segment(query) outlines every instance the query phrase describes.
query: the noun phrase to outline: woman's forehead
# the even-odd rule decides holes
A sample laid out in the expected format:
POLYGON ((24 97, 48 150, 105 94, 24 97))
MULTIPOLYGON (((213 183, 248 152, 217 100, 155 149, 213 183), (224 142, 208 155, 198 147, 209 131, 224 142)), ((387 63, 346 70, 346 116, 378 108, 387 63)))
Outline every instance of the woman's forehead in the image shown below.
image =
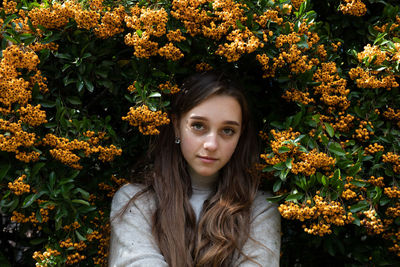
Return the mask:
POLYGON ((190 110, 184 115, 185 119, 195 119, 212 121, 227 122, 234 122, 241 123, 242 115, 242 111, 239 102, 235 98, 231 96, 221 95, 216 95, 208 98, 190 110))

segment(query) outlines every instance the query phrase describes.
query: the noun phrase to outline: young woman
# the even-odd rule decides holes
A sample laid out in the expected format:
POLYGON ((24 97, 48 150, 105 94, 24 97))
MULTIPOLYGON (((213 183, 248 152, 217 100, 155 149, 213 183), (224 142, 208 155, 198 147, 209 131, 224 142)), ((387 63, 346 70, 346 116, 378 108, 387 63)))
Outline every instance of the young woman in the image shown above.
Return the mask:
POLYGON ((130 184, 121 188, 113 198, 111 214, 111 237, 109 266, 168 266, 175 267, 200 266, 278 266, 280 254, 280 216, 275 206, 266 201, 267 194, 258 190, 259 180, 252 169, 258 157, 256 137, 251 126, 247 104, 241 91, 224 77, 211 73, 193 75, 183 85, 171 104, 171 113, 172 123, 162 129, 153 150, 154 163, 151 170, 147 174, 143 185, 130 184))

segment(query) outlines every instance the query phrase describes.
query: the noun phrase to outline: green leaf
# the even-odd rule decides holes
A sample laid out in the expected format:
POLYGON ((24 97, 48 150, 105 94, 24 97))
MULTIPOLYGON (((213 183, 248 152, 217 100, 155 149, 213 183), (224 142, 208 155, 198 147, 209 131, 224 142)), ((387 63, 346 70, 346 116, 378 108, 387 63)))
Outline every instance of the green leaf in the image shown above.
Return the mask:
POLYGON ((81 171, 77 170, 74 170, 71 175, 67 178, 65 179, 74 179, 78 176, 81 171))
POLYGON ((47 238, 38 238, 36 239, 30 240, 29 243, 34 246, 36 246, 45 242, 46 240, 47 242, 47 238))
POLYGON ((329 145, 328 150, 338 156, 345 156, 346 154, 346 153, 342 148, 339 143, 334 142, 329 145))
POLYGON ((53 189, 55 184, 56 178, 55 172, 53 171, 52 171, 49 176, 49 185, 51 189, 53 189))
POLYGON ((369 203, 368 203, 364 200, 362 201, 361 201, 356 204, 351 206, 350 211, 350 212, 355 213, 359 211, 363 210, 369 207, 369 203))
POLYGON ((36 215, 35 213, 36 218, 40 224, 43 220, 43 218, 41 214, 39 209, 37 210, 36 211, 36 215))
POLYGON ((320 135, 321 139, 323 144, 326 145, 328 144, 329 140, 326 136, 327 135, 320 135))
MULTIPOLYGON (((176 44, 175 45, 184 52, 186 53, 190 53, 191 51, 191 47, 185 42, 181 42, 176 44)), ((171 67, 170 66, 170 70, 173 71, 171 67)))
POLYGON ((64 65, 61 70, 63 72, 64 72, 69 68, 72 66, 69 64, 64 64, 64 65))
POLYGON ((47 164, 44 162, 38 162, 40 163, 36 163, 32 169, 32 170, 30 174, 33 177, 37 175, 41 168, 45 166, 47 164))
POLYGON ((70 199, 70 197, 71 191, 74 186, 74 184, 63 184, 61 187, 61 193, 64 199, 70 199))
POLYGON ((321 178, 321 181, 324 186, 326 186, 328 184, 328 180, 326 176, 324 174, 321 178))
POLYGON ((241 30, 245 30, 245 26, 241 23, 241 21, 237 19, 236 22, 237 27, 241 30))
POLYGON ((341 175, 340 169, 336 169, 332 178, 332 179, 336 180, 340 180, 339 179, 341 175))
POLYGON ((307 182, 304 176, 302 176, 297 179, 300 179, 295 182, 297 186, 301 188, 301 189, 305 191, 306 190, 307 182))
POLYGON ((161 97, 161 94, 158 92, 152 92, 149 96, 149 98, 156 98, 161 97))
POLYGON ((73 191, 81 193, 82 197, 86 199, 86 200, 89 199, 90 195, 90 193, 86 191, 81 188, 77 188, 73 191))
POLYGON ((72 202, 78 204, 87 205, 85 206, 90 206, 90 203, 87 201, 80 199, 73 199, 72 202))
POLYGON ((62 219, 63 217, 67 217, 68 216, 68 212, 65 207, 66 206, 62 206, 58 208, 56 212, 55 219, 56 223, 60 223, 60 221, 62 226, 62 219))
POLYGON ((334 135, 334 130, 332 126, 328 123, 324 122, 324 124, 326 128, 325 128, 330 137, 333 137, 334 135))
POLYGON ((270 127, 271 126, 278 129, 282 129, 283 127, 282 123, 278 121, 273 121, 270 123, 270 127))
POLYGON ((32 194, 28 195, 24 200, 23 203, 22 208, 26 208, 30 206, 38 197, 38 194, 32 194))
POLYGON ((291 80, 290 79, 288 76, 279 76, 277 79, 278 82, 281 83, 285 83, 291 80))
POLYGON ((14 44, 18 44, 19 42, 15 39, 8 35, 4 33, 2 35, 3 38, 13 43, 14 44))
POLYGON ((84 86, 84 81, 80 80, 82 81, 78 81, 76 84, 76 87, 78 92, 81 92, 84 86))
POLYGON ((285 199, 285 201, 296 201, 304 197, 304 194, 302 193, 297 193, 293 194, 289 194, 285 199))
POLYGON ((7 162, 8 163, 1 163, 0 166, 0 182, 3 179, 9 170, 11 166, 11 164, 7 162))
POLYGON ((86 87, 89 92, 93 92, 94 90, 94 86, 92 82, 86 79, 83 80, 86 87))
POLYGON ((290 170, 291 169, 284 169, 286 170, 282 170, 279 175, 280 179, 283 181, 285 181, 288 174, 289 174, 290 170))
POLYGON ((49 100, 42 100, 38 103, 40 103, 42 107, 49 108, 51 108, 55 106, 57 104, 53 101, 49 100))
POLYGON ((42 40, 42 43, 45 44, 52 42, 53 42, 60 39, 62 35, 62 33, 55 33, 57 34, 52 34, 42 40))
POLYGON ((96 69, 95 72, 95 74, 101 77, 102 78, 107 79, 108 75, 108 70, 100 69, 96 69))
POLYGON ((281 162, 276 164, 272 167, 276 170, 284 170, 286 166, 287 165, 283 162, 281 162))
POLYGON ((277 203, 275 202, 279 202, 285 198, 285 195, 278 195, 276 196, 268 197, 266 200, 270 202, 277 203))
POLYGON ((353 176, 357 174, 360 170, 361 166, 361 162, 356 162, 358 163, 354 164, 354 166, 350 167, 347 172, 348 176, 353 176))
POLYGON ((81 214, 85 214, 87 213, 92 212, 98 209, 98 207, 94 206, 81 206, 79 207, 79 211, 81 214))
POLYGON ((79 97, 75 96, 68 96, 66 100, 70 103, 74 105, 81 105, 82 103, 79 97))
POLYGON ((282 180, 278 180, 274 183, 273 188, 273 192, 275 192, 279 191, 282 185, 282 180))
POLYGON ((13 20, 18 17, 16 14, 12 14, 14 15, 8 16, 7 17, 4 21, 1 28, 3 29, 6 28, 6 27, 8 24, 9 23, 13 20))
POLYGON ((81 57, 83 59, 88 58, 92 56, 92 54, 88 52, 84 53, 81 57))
POLYGON ((62 59, 72 60, 73 58, 70 54, 58 53, 57 54, 56 52, 55 57, 62 59))
POLYGON ((285 162, 285 164, 288 169, 292 169, 292 158, 288 158, 285 162))
POLYGON ((294 140, 293 141, 294 143, 298 143, 299 142, 304 138, 307 136, 303 134, 299 136, 294 140))
POLYGON ((106 88, 111 89, 113 88, 113 83, 111 81, 107 80, 98 80, 97 83, 98 84, 106 88))
POLYGON ((274 171, 274 170, 273 166, 269 166, 265 167, 262 171, 263 172, 269 172, 274 171))
POLYGON ((369 161, 373 159, 374 157, 370 155, 366 155, 368 156, 365 156, 361 159, 364 161, 369 161))
POLYGON ((153 77, 164 78, 168 78, 168 75, 162 71, 158 69, 154 68, 151 73, 153 77))
POLYGON ((390 202, 390 198, 389 198, 384 195, 383 196, 380 200, 379 203, 380 206, 384 206, 388 204, 390 202))
POLYGON ((282 154, 283 153, 289 152, 290 150, 291 149, 285 146, 283 146, 279 148, 278 151, 278 152, 282 154))
POLYGON ((58 125, 57 124, 56 122, 48 122, 50 123, 46 123, 45 126, 45 127, 49 129, 50 128, 54 128, 58 125))
POLYGON ((358 117, 363 118, 364 116, 364 114, 361 110, 359 106, 356 106, 355 105, 354 110, 358 117))
POLYGON ((373 198, 373 202, 376 204, 378 203, 382 195, 382 189, 378 187, 375 187, 376 194, 375 195, 373 198))
POLYGON ((7 203, 6 201, 8 200, 4 199, 1 201, 1 205, 0 207, 1 209, 5 208, 9 208, 10 213, 12 211, 18 206, 19 202, 19 198, 14 198, 14 199, 7 203))
POLYGON ((307 40, 308 39, 307 36, 303 35, 301 38, 301 39, 297 44, 297 46, 301 49, 308 49, 309 47, 307 40))
POLYGON ((302 16, 305 12, 306 8, 306 5, 305 0, 300 6, 299 10, 296 14, 296 18, 297 16, 298 18, 302 16))
POLYGON ((36 38, 36 37, 30 34, 23 34, 21 35, 20 36, 20 37, 23 42, 25 46, 26 44, 26 46, 34 42, 36 38))
POLYGON ((86 241, 87 239, 76 230, 75 229, 75 233, 80 241, 86 241))
POLYGON ((359 187, 364 187, 368 185, 368 183, 363 181, 357 180, 353 180, 351 181, 350 182, 350 183, 359 187))

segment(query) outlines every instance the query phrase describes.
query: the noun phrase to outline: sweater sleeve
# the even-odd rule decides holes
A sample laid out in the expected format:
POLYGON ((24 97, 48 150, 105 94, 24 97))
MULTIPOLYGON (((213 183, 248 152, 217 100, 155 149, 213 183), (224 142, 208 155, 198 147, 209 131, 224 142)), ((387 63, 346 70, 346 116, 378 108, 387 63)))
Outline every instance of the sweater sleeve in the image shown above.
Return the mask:
POLYGON ((128 184, 119 189, 113 197, 111 209, 111 233, 110 240, 109 267, 135 267, 158 266, 163 267, 168 266, 163 257, 152 235, 151 222, 152 211, 154 207, 154 201, 145 193, 127 207, 126 212, 122 212, 132 197, 142 189, 139 186, 128 184))
POLYGON ((243 267, 252 267, 259 266, 278 267, 280 258, 281 232, 281 218, 278 210, 275 204, 270 203, 265 199, 269 196, 267 193, 260 191, 257 196, 253 204, 252 220, 250 232, 250 237, 243 248, 243 253, 256 262, 248 260, 246 262, 243 256, 240 257, 238 266, 243 267))

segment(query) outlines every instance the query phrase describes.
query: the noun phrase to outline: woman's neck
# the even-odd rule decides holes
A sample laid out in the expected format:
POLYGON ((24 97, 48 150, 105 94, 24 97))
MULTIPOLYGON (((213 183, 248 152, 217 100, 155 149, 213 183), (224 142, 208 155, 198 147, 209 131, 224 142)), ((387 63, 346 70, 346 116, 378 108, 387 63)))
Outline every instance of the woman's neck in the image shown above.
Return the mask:
POLYGON ((210 176, 202 176, 194 172, 194 170, 189 167, 189 174, 191 178, 192 187, 195 189, 206 190, 211 190, 214 186, 218 178, 218 173, 216 173, 210 176))

